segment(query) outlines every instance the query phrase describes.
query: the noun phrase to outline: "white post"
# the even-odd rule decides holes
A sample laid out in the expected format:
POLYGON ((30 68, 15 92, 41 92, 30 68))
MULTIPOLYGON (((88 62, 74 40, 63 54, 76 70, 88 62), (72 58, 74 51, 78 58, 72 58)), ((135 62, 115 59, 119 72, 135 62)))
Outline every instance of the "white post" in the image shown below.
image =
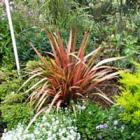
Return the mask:
POLYGON ((13 47, 15 58, 17 69, 18 74, 20 75, 20 68, 18 54, 17 50, 16 41, 15 37, 14 32, 12 21, 11 15, 10 11, 9 0, 5 0, 6 10, 8 20, 9 24, 10 30, 12 41, 13 47))

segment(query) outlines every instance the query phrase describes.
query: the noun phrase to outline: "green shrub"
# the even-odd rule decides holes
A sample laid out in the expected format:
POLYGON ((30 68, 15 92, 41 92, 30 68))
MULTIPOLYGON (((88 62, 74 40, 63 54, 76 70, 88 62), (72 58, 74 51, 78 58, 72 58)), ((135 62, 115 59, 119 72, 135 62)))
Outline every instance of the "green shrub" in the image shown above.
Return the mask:
POLYGON ((15 93, 19 88, 22 83, 22 78, 18 77, 15 71, 9 72, 11 71, 3 70, 2 71, 3 75, 4 74, 2 81, 1 79, 0 90, 0 100, 4 100, 4 98, 7 94, 8 95, 12 93, 15 93))
POLYGON ((29 105, 25 103, 21 103, 19 104, 15 104, 11 105, 5 104, 1 106, 0 105, 0 110, 2 114, 2 118, 3 120, 7 125, 8 129, 14 128, 19 122, 24 122, 26 124, 28 123, 33 115, 33 111, 29 106, 29 105))
POLYGON ((100 139, 107 140, 133 140, 131 139, 139 140, 140 138, 140 133, 139 135, 140 127, 138 126, 137 126, 125 123, 121 120, 120 114, 123 113, 124 109, 122 107, 114 106, 113 106, 107 110, 103 109, 96 105, 90 102, 86 104, 84 105, 86 106, 79 106, 77 110, 77 114, 75 118, 78 131, 80 134, 82 139, 85 140, 89 139, 94 140, 102 140, 100 139))
POLYGON ((2 103, 6 104, 10 104, 21 103, 25 100, 25 98, 22 94, 18 94, 12 93, 10 94, 5 96, 4 101, 2 103))
POLYGON ((13 67, 13 63, 12 65, 14 58, 14 57, 12 53, 13 52, 11 40, 10 35, 8 24, 7 20, 6 19, 2 20, 0 16, 0 66, 9 66, 7 67, 11 68, 13 67))
POLYGON ((30 47, 30 42, 32 42, 33 46, 37 48, 42 52, 43 52, 44 55, 46 51, 50 51, 50 46, 47 38, 45 32, 41 31, 41 29, 32 27, 29 29, 27 30, 26 28, 28 27, 23 27, 25 28, 20 31, 17 30, 17 35, 16 33, 17 39, 17 45, 18 49, 19 57, 21 63, 24 64, 30 60, 36 60, 37 58, 31 46, 30 47))
MULTIPOLYGON (((23 83, 24 82, 24 78, 22 76, 18 76, 16 71, 7 70, 7 69, 2 67, 0 70, 0 77, 1 75, 0 80, 0 99, 1 101, 5 100, 5 97, 7 98, 6 100, 8 100, 8 98, 12 98, 7 96, 13 96, 11 97, 18 96, 20 97, 20 94, 24 92, 27 89, 23 88, 22 87, 22 91, 21 89, 19 95, 16 94, 19 89, 23 83)), ((27 68, 25 68, 27 72, 31 70, 31 69, 35 67, 40 63, 37 61, 29 61, 29 64, 28 62, 26 67, 27 68)), ((28 86, 31 86, 34 82, 33 80, 31 84, 30 82, 28 86)), ((22 74, 24 75, 25 74, 22 70, 22 74)))
POLYGON ((28 72, 30 72, 34 69, 40 65, 40 61, 28 61, 26 64, 26 68, 24 69, 28 72))
POLYGON ((121 95, 118 97, 117 98, 117 104, 121 106, 122 108, 123 106, 124 111, 121 115, 122 119, 128 123, 134 124, 135 125, 139 125, 140 123, 140 65, 138 64, 137 63, 138 68, 137 72, 134 73, 134 74, 127 72, 126 74, 126 72, 121 74, 122 78, 120 81, 121 84, 123 84, 123 87, 121 95))
POLYGON ((2 126, 5 122, 7 126, 9 130, 10 129, 14 127, 20 122, 24 121, 25 123, 29 122, 30 119, 33 114, 33 111, 25 101, 27 100, 27 97, 21 93, 25 90, 23 88, 20 93, 17 93, 18 89, 19 89, 23 82, 23 79, 17 75, 18 74, 14 71, 12 71, 12 72, 6 69, 1 68, 1 73, 3 76, 2 78, 1 76, 0 91, 0 117, 1 121, 0 122, 2 126))
POLYGON ((78 129, 78 130, 80 133, 83 140, 95 139, 94 138, 96 137, 97 129, 96 131, 96 126, 100 124, 104 124, 107 117, 106 111, 105 111, 96 105, 92 103, 89 103, 85 106, 80 106, 80 111, 78 111, 76 118, 76 125, 78 129))
MULTIPOLYGON (((139 38, 135 35, 133 34, 135 33, 131 34, 127 31, 124 31, 121 36, 121 34, 116 34, 113 39, 114 49, 114 53, 118 52, 116 53, 119 53, 117 55, 125 56, 129 58, 129 62, 127 59, 123 61, 122 62, 122 67, 127 68, 129 68, 131 64, 131 68, 132 66, 132 65, 130 61, 131 60, 139 61, 140 54, 139 56, 140 47, 138 39, 139 38), (116 49, 115 51, 115 47, 116 45, 116 49)), ((127 25, 129 26, 131 25, 127 25)), ((130 28, 132 27, 128 27, 130 28)))
POLYGON ((106 126, 107 126, 106 128, 100 127, 100 129, 98 129, 96 134, 95 135, 95 140, 101 139, 106 140, 133 140, 131 139, 135 140, 139 140, 140 139, 140 135, 139 130, 140 132, 140 128, 139 126, 131 125, 130 123, 128 124, 124 123, 121 119, 120 115, 124 110, 121 108, 117 106, 113 106, 108 112, 108 114, 106 120, 106 126))

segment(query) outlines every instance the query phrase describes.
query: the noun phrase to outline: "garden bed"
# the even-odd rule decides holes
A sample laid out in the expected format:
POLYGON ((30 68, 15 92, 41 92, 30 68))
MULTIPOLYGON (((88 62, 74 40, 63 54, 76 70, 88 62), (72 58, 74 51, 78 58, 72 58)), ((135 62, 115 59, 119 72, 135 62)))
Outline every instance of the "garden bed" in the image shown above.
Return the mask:
POLYGON ((7 16, 5 2, 0 0, 0 134, 1 140, 84 140, 140 140, 140 61, 140 8, 138 0, 128 0, 124 1, 108 0, 56 0, 9 0, 10 8, 14 29, 19 60, 21 69, 19 74, 16 67, 12 41, 7 16))

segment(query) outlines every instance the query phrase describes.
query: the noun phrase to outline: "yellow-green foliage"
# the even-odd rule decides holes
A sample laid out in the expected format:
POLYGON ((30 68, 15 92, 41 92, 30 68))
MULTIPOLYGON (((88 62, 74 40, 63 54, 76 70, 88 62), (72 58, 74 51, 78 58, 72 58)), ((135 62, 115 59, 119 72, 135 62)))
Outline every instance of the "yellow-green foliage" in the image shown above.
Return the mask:
POLYGON ((123 107, 124 111, 121 115, 122 119, 127 122, 130 123, 137 125, 140 124, 140 66, 138 63, 137 66, 137 72, 134 73, 134 74, 127 72, 126 74, 126 72, 121 74, 122 78, 120 81, 120 82, 123 86, 122 90, 122 94, 121 95, 117 97, 117 104, 123 107))

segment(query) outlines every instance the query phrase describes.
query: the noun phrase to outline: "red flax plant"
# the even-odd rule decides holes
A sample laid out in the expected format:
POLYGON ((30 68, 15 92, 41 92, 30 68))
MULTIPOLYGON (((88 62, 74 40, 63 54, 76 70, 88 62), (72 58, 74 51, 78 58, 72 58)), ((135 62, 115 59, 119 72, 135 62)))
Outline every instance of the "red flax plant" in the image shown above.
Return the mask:
MULTIPOLYGON (((51 107, 56 105, 57 109, 61 106, 67 106, 72 99, 76 103, 77 99, 86 97, 87 94, 92 93, 93 89, 97 87, 101 83, 105 81, 113 78, 118 75, 118 72, 112 67, 107 66, 103 65, 109 62, 114 61, 122 58, 123 57, 112 58, 106 59, 96 63, 96 60, 103 49, 100 47, 90 53, 86 55, 85 52, 88 42, 89 37, 89 33, 85 31, 80 47, 78 51, 76 51, 76 39, 77 35, 76 31, 72 30, 71 29, 68 43, 65 47, 59 32, 54 33, 47 31, 46 32, 53 52, 48 54, 51 55, 50 62, 44 57, 34 48, 35 51, 42 63, 39 68, 37 68, 31 73, 33 74, 23 85, 27 84, 30 80, 36 77, 40 78, 39 82, 35 84, 28 90, 25 92, 33 91, 30 96, 30 101, 35 104, 35 109, 37 109, 37 112, 49 104, 51 109, 51 107)), ((107 100, 111 102, 106 96, 100 93, 94 93, 99 95, 107 100)))

